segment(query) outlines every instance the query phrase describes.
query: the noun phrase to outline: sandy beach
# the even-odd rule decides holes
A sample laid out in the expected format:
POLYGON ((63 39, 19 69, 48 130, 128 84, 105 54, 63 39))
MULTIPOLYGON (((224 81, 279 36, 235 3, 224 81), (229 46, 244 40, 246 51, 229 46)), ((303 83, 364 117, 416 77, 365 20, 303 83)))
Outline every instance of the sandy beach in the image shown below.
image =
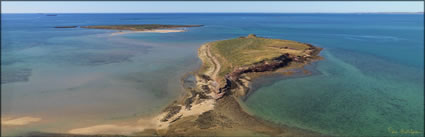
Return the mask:
POLYGON ((185 32, 185 30, 177 29, 159 29, 155 30, 151 30, 137 31, 120 31, 111 33, 110 36, 121 35, 125 34, 138 33, 168 33, 181 32, 185 32))
POLYGON ((29 124, 40 121, 41 119, 42 118, 27 116, 23 117, 15 118, 10 118, 2 117, 1 120, 2 118, 1 124, 5 126, 21 126, 29 124))

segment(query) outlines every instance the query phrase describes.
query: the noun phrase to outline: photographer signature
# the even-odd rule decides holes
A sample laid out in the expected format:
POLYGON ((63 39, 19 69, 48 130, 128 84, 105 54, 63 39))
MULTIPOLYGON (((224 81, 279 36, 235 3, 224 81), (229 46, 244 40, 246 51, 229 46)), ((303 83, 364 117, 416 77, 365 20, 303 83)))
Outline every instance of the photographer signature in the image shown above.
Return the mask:
POLYGON ((411 135, 420 134, 423 132, 417 131, 419 130, 409 129, 402 129, 398 130, 394 129, 391 127, 389 127, 388 129, 388 133, 389 132, 392 134, 409 134, 411 135))

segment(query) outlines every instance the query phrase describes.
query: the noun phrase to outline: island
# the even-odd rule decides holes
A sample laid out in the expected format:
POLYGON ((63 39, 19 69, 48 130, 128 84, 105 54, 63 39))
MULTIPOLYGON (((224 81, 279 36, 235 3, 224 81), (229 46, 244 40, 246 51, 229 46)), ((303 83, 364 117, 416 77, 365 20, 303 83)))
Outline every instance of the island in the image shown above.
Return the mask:
POLYGON ((129 24, 125 25, 102 25, 82 26, 56 26, 52 28, 75 28, 80 27, 78 28, 95 29, 101 29, 118 30, 118 32, 113 32, 110 36, 121 34, 135 33, 142 32, 148 32, 161 33, 180 32, 184 32, 185 28, 194 27, 200 27, 205 25, 174 25, 154 24, 135 24, 127 25, 129 24))
POLYGON ((200 136, 204 135, 213 136, 250 136, 254 135, 281 136, 323 136, 318 133, 283 125, 279 125, 263 120, 257 118, 245 112, 239 103, 239 97, 244 97, 248 91, 249 93, 250 81, 266 73, 272 73, 284 69, 290 69, 298 68, 315 61, 323 59, 318 55, 322 49, 308 44, 294 41, 257 37, 254 33, 244 37, 207 43, 201 46, 198 51, 199 58, 202 60, 202 66, 197 72, 193 73, 195 80, 193 86, 184 86, 188 93, 176 101, 165 109, 162 114, 157 117, 158 123, 157 127, 153 130, 145 130, 144 133, 151 131, 153 135, 168 136, 200 136))
POLYGON ((79 26, 56 26, 53 28, 77 28, 79 26))
POLYGON ((89 26, 81 26, 81 28, 96 29, 104 29, 121 30, 140 31, 148 31, 162 29, 174 29, 181 28, 196 27, 200 27, 204 25, 172 25, 154 24, 135 24, 133 25, 107 25, 89 26))

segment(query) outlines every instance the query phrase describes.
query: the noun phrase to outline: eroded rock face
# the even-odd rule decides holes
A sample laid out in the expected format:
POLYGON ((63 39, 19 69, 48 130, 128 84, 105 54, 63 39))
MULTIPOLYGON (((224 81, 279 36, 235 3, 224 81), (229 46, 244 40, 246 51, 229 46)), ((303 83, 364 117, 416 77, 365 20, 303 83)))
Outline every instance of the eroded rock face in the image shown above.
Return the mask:
POLYGON ((272 71, 287 65, 288 63, 292 61, 292 58, 289 57, 289 54, 284 54, 280 56, 270 60, 264 60, 253 65, 245 67, 240 67, 235 69, 234 71, 227 75, 230 80, 236 80, 241 74, 246 73, 255 72, 259 72, 272 71))
POLYGON ((231 90, 234 89, 238 88, 243 90, 247 90, 249 89, 240 78, 241 78, 241 75, 249 73, 258 72, 262 72, 273 71, 283 67, 287 66, 292 62, 300 63, 304 63, 304 64, 312 62, 316 56, 322 49, 320 48, 315 48, 311 45, 308 45, 312 47, 308 49, 303 56, 297 56, 291 55, 287 53, 281 55, 281 56, 268 60, 264 60, 253 64, 254 65, 240 67, 236 68, 230 73, 225 76, 225 83, 220 89, 220 93, 226 94, 230 93, 231 90))

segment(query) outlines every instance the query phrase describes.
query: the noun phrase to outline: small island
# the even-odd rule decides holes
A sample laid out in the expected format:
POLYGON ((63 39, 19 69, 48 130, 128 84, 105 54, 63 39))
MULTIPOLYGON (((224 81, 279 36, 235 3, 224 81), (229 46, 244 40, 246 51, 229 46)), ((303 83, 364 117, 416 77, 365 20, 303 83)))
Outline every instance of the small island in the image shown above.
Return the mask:
POLYGON ((180 32, 184 32, 185 28, 194 27, 200 27, 204 25, 173 25, 153 24, 133 24, 131 25, 103 25, 83 26, 56 26, 53 28, 75 28, 80 27, 78 28, 95 29, 101 29, 118 30, 118 32, 115 32, 110 35, 126 34, 129 33, 148 32, 161 33, 180 32))
POLYGON ((257 118, 244 111, 239 103, 238 97, 244 97, 249 90, 250 83, 253 79, 260 76, 265 73, 271 73, 276 72, 281 69, 298 68, 322 58, 318 55, 322 49, 308 44, 287 40, 273 39, 258 37, 255 35, 251 34, 246 37, 241 37, 233 39, 207 43, 201 46, 198 51, 199 57, 202 61, 202 65, 200 69, 193 74, 195 78, 194 84, 184 88, 188 91, 186 95, 176 101, 165 109, 162 114, 156 117, 157 125, 153 130, 145 130, 142 135, 146 134, 150 132, 155 135, 168 136, 200 136, 204 135, 213 136, 250 136, 254 135, 283 136, 322 136, 321 134, 297 128, 274 124, 257 118))
POLYGON ((121 30, 140 31, 145 31, 163 29, 174 29, 181 28, 196 27, 200 27, 204 25, 171 25, 153 24, 136 24, 134 25, 107 25, 89 26, 81 26, 81 28, 98 29, 104 29, 121 30))
POLYGON ((56 26, 53 28, 77 28, 79 26, 56 26))

